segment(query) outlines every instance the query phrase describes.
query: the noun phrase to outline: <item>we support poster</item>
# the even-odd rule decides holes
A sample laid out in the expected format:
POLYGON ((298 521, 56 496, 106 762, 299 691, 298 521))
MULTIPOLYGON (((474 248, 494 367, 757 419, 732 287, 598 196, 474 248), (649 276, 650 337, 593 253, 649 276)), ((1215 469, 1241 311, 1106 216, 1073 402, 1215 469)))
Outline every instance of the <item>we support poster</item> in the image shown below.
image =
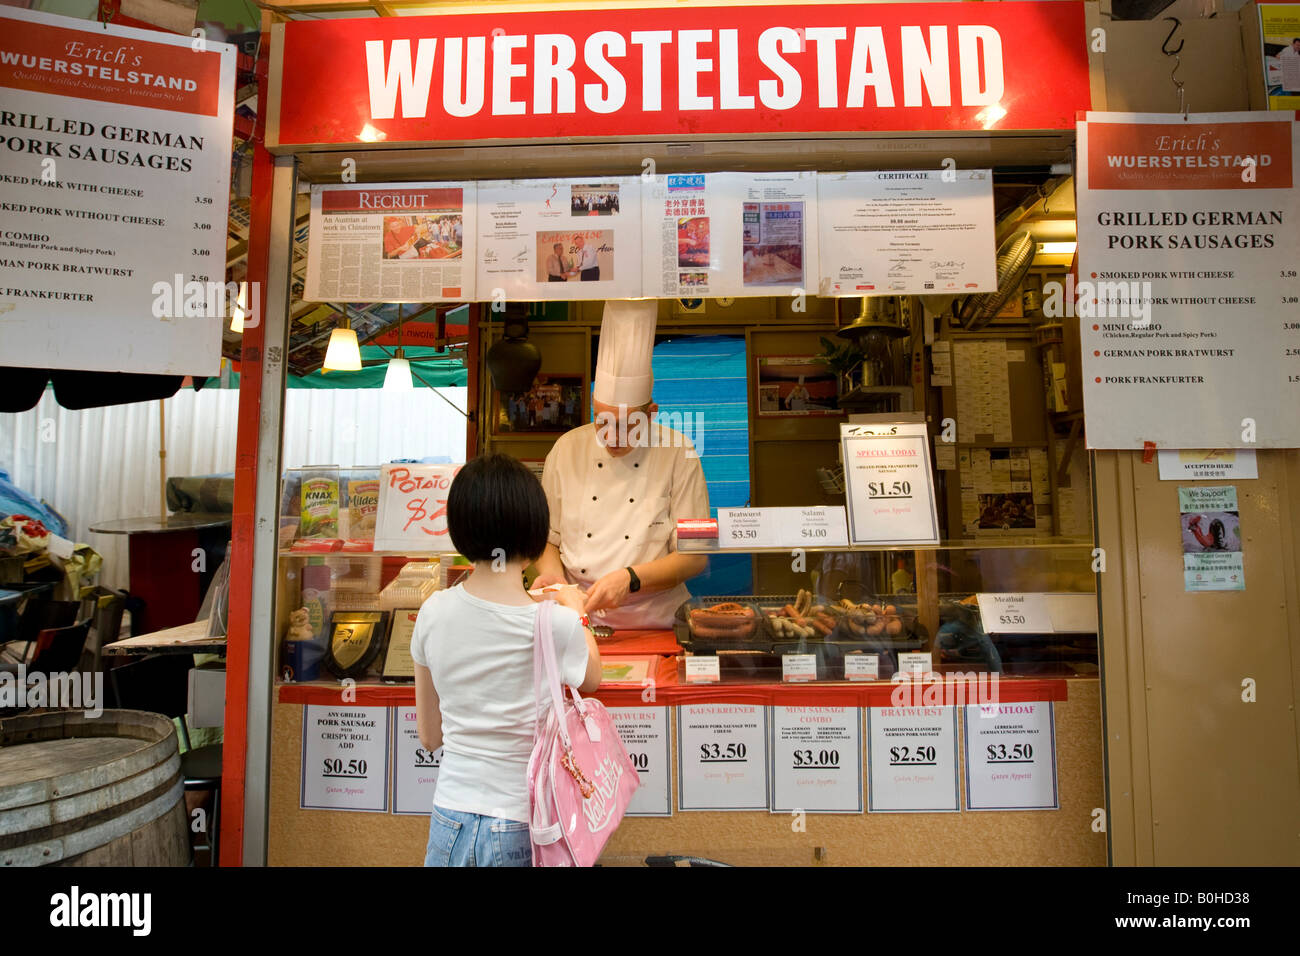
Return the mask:
POLYGON ((225 267, 236 48, 225 44, 0 6, 0 312, 0 359, 7 366, 48 367, 56 354, 63 368, 140 373, 214 375, 219 371, 222 326, 228 306, 225 267))
POLYGON ((1261 32, 1262 56, 1265 74, 1264 78, 1269 106, 1273 110, 1300 110, 1300 4, 1258 4, 1261 32))
POLYGON ((1184 566, 1185 591, 1245 590, 1243 544, 1236 486, 1207 486, 1179 487, 1180 527, 1184 566))
POLYGON ((1300 283, 1300 189, 1300 125, 1291 114, 1256 112, 1195 115, 1088 113, 1078 132, 1079 280, 1044 296, 1045 313, 1079 315, 1081 333, 1088 444, 1095 448, 1141 448, 1149 441, 1162 448, 1300 447, 1300 283))

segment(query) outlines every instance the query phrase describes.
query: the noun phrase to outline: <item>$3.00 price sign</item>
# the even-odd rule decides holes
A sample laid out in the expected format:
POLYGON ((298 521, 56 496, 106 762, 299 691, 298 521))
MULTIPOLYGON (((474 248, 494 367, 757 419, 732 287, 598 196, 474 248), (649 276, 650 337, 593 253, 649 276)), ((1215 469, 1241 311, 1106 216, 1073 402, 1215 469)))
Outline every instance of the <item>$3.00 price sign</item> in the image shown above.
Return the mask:
POLYGON ((375 551, 426 552, 451 552, 455 550, 448 533, 446 521, 446 501, 452 481, 461 465, 384 464, 380 470, 380 489, 374 546, 375 551))
POLYGON ((300 808, 315 809, 387 812, 391 724, 389 708, 304 705, 302 739, 300 808))
POLYGON ((863 756, 860 707, 773 706, 769 735, 770 785, 770 808, 773 813, 786 813, 795 810, 829 813, 861 813, 863 809, 863 756))
POLYGON ((768 808, 767 708, 755 705, 713 704, 683 705, 677 708, 678 766, 678 809, 684 811, 707 810, 762 810, 768 808))
POLYGON ((443 753, 442 748, 431 752, 422 747, 418 737, 416 707, 398 707, 392 709, 395 732, 393 736, 393 763, 394 767, 392 804, 394 814, 428 815, 431 809, 443 753))
POLYGON ((635 792, 626 812, 626 816, 671 816, 671 767, 670 744, 667 708, 662 706, 610 707, 608 711, 638 775, 641 785, 635 792))
POLYGON ((868 741, 870 764, 868 812, 958 812, 960 807, 958 763, 957 711, 955 706, 933 707, 875 707, 867 709, 868 741))
POLYGON ((1059 809, 1054 728, 1054 706, 1050 701, 967 705, 965 716, 966 805, 969 810, 1059 809))

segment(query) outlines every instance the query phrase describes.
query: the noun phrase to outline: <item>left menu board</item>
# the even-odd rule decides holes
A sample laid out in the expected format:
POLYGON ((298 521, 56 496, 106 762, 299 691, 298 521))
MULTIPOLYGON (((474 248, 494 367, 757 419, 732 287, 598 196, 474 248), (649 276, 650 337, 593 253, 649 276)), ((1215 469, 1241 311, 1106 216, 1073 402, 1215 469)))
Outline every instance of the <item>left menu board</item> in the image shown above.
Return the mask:
POLYGON ((0 233, 0 352, 9 366, 47 367, 56 355, 61 368, 142 373, 212 375, 219 371, 221 331, 226 310, 225 255, 235 78, 235 47, 225 44, 0 6, 0 78, 4 107, 0 114, 0 181, 3 185, 4 230, 0 233))
POLYGON ((309 301, 392 302, 467 301, 474 299, 475 223, 475 183, 434 182, 414 183, 320 185, 312 187, 308 258, 304 298, 309 301))

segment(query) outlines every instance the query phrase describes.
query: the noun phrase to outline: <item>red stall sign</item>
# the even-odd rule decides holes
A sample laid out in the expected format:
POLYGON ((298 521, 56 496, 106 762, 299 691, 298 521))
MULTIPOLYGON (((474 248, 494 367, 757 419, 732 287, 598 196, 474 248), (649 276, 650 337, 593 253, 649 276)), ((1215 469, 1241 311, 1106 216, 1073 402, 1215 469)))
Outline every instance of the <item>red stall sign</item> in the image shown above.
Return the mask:
POLYGON ((278 80, 267 144, 274 148, 361 143, 403 144, 568 138, 616 138, 883 131, 1070 130, 1077 111, 1090 108, 1088 61, 1083 2, 1050 2, 862 4, 531 12, 288 22, 274 27, 273 63, 278 80))

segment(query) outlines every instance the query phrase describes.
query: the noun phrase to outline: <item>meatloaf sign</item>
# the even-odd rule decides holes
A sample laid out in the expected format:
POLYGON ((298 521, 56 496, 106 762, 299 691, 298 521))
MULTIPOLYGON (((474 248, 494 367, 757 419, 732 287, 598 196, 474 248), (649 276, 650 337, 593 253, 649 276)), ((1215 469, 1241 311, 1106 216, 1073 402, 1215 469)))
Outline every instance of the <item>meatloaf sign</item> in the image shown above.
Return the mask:
POLYGON ((1062 1, 984 4, 912 3, 687 8, 572 10, 289 22, 273 27, 273 91, 267 145, 276 148, 363 142, 393 144, 503 140, 870 131, 1071 129, 1077 111, 1090 105, 1083 3, 1062 1))

